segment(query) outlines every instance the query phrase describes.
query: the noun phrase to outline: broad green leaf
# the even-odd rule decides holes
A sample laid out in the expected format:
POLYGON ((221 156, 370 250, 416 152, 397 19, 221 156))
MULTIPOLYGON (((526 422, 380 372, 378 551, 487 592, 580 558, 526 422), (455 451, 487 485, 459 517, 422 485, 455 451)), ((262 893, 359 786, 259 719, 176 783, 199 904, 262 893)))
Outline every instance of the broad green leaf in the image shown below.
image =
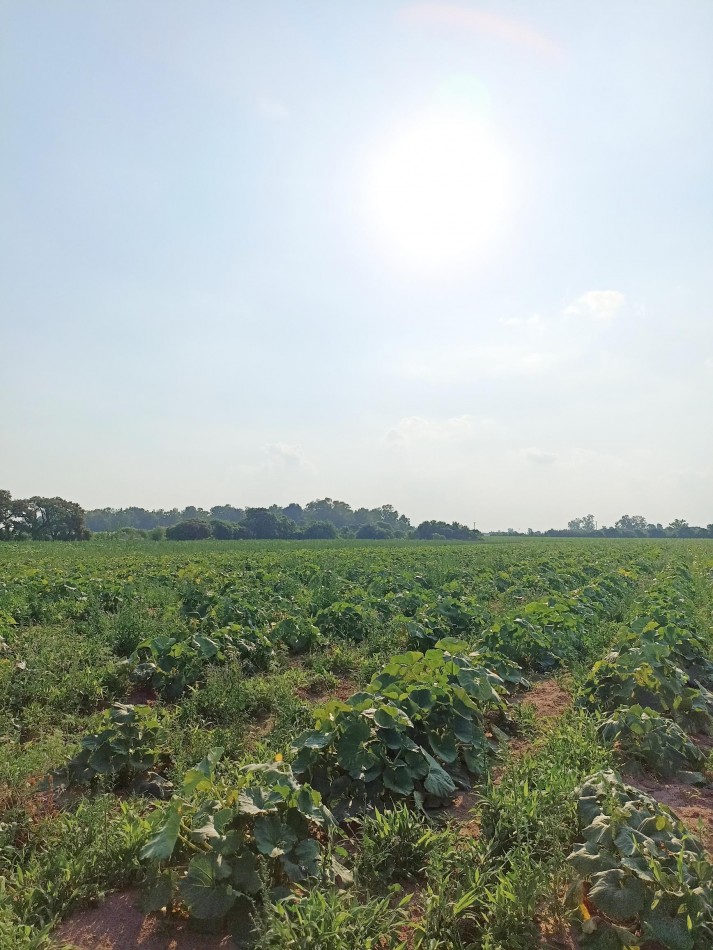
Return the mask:
POLYGON ((207 854, 197 856, 191 860, 186 877, 180 882, 179 891, 191 914, 198 919, 222 918, 232 907, 236 899, 237 893, 226 880, 231 875, 231 868, 218 856, 207 854))
POLYGON ((636 877, 621 870, 611 869, 592 876, 592 887, 589 892, 589 899, 608 917, 617 921, 624 921, 630 919, 639 914, 646 904, 647 896, 646 886, 636 877))
POLYGON ((248 850, 246 849, 231 860, 233 870, 231 881, 235 888, 247 894, 254 894, 259 892, 262 886, 262 882, 257 870, 257 862, 255 856, 248 850))
POLYGON ((274 814, 262 815, 256 819, 254 827, 255 841, 259 851, 269 857, 277 857, 291 850, 297 840, 295 833, 288 827, 283 824, 278 816, 274 814))
POLYGON ((434 758, 424 751, 424 754, 428 762, 429 768, 428 774, 424 780, 424 787, 427 792, 439 798, 450 798, 455 794, 456 788, 454 783, 450 776, 446 773, 434 758))
POLYGON ((385 767, 383 773, 382 780, 385 787, 399 795, 406 796, 412 792, 414 787, 414 783, 407 766, 405 764, 394 767, 390 766, 385 767))
POLYGON ((164 861, 171 858, 179 833, 181 821, 180 807, 179 803, 175 802, 166 809, 164 816, 164 821, 150 837, 147 843, 140 852, 140 858, 143 860, 164 861))

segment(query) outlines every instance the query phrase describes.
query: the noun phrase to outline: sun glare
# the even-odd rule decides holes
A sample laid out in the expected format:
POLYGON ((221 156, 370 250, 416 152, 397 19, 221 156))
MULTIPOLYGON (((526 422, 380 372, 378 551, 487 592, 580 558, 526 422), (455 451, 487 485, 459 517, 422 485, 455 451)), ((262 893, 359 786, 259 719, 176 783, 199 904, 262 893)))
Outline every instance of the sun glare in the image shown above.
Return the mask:
POLYGON ((373 230, 384 252, 405 264, 433 271, 448 270, 472 263, 485 255, 498 241, 509 217, 513 196, 512 169, 507 152, 487 125, 467 115, 445 115, 426 117, 398 131, 373 158, 367 175, 366 192, 366 210, 373 230))

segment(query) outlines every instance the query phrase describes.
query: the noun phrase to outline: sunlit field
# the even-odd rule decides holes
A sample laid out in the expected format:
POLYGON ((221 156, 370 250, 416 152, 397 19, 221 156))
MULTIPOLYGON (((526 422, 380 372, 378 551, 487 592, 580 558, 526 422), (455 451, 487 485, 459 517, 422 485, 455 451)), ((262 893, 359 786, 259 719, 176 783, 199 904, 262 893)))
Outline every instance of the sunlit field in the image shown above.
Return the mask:
POLYGON ((523 541, 480 543, 181 543, 5 544, 0 550, 0 947, 165 947, 224 946, 354 948, 526 948, 544 945, 619 946, 710 947, 713 929, 710 750, 713 719, 711 641, 713 541, 523 541))

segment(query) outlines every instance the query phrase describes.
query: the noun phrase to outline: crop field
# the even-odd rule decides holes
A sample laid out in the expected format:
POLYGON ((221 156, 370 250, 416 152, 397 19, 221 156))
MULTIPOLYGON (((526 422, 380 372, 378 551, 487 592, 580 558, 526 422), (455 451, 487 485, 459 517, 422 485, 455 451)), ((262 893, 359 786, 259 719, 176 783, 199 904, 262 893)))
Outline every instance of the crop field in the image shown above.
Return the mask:
POLYGON ((211 950, 218 947, 419 950, 560 948, 710 950, 713 939, 713 541, 562 541, 463 544, 388 542, 6 543, 0 549, 0 949, 77 947, 81 950, 211 950))

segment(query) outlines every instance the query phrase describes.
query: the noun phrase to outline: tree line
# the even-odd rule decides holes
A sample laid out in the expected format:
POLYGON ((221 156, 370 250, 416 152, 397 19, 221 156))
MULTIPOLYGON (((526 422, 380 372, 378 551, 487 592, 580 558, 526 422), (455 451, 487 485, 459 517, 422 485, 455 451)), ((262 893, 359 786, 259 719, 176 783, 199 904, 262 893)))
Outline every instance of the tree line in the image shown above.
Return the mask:
POLYGON ((513 530, 490 532, 491 535, 518 536, 572 537, 610 538, 614 537, 623 538, 713 538, 713 523, 703 526, 691 525, 684 519, 675 519, 665 526, 660 523, 652 523, 642 515, 623 515, 611 526, 598 526, 593 515, 589 514, 584 516, 570 520, 565 529, 548 529, 544 531, 534 531, 530 529, 526 532, 518 532, 513 530))
POLYGON ((414 528, 407 517, 388 504, 375 508, 352 508, 348 503, 328 498, 314 500, 302 506, 294 502, 284 508, 279 506, 237 508, 230 505, 219 505, 207 510, 190 506, 183 509, 152 510, 136 507, 121 509, 106 508, 84 511, 78 504, 59 498, 34 498, 26 500, 12 500, 10 492, 0 491, 0 540, 83 540, 94 536, 98 538, 148 538, 153 540, 250 539, 326 539, 347 538, 382 540, 405 538, 457 540, 477 540, 483 533, 457 522, 425 521, 414 528))
MULTIPOLYGON (((86 512, 79 504, 57 497, 34 496, 28 499, 12 499, 10 491, 0 490, 0 540, 86 540, 92 537, 183 540, 283 539, 287 540, 352 538, 375 540, 410 538, 425 540, 479 540, 484 534, 461 523, 430 520, 413 527, 409 518, 388 504, 373 508, 352 508, 348 503, 330 498, 317 499, 304 505, 237 508, 227 504, 205 509, 193 507, 149 510, 140 507, 95 509, 86 512)), ((593 514, 569 520, 566 528, 521 532, 513 530, 488 532, 490 536, 626 538, 713 538, 713 524, 702 526, 690 525, 685 519, 675 519, 665 527, 638 515, 623 515, 611 526, 598 526, 593 514)))

